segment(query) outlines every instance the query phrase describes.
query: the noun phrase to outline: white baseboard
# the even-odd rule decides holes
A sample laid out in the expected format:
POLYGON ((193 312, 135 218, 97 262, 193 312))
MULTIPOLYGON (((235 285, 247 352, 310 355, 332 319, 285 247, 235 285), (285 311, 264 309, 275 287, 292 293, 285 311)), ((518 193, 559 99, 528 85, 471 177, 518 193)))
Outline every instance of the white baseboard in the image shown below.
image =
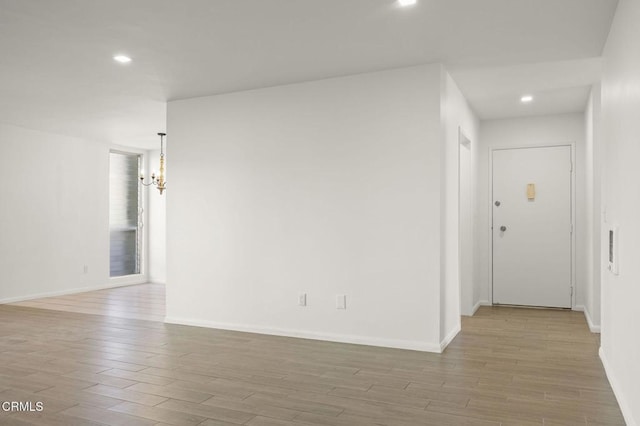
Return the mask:
POLYGON ((584 305, 576 305, 571 309, 574 311, 583 312, 590 330, 593 333, 600 333, 600 325, 597 325, 593 322, 589 312, 584 305))
POLYGON ((143 284, 149 282, 147 276, 142 274, 136 275, 130 275, 119 277, 109 278, 109 282, 115 287, 133 285, 143 284))
POLYGON ((470 317, 471 316, 475 315, 475 314, 480 307, 481 306, 481 302, 479 300, 472 308, 470 317))
POLYGON ((145 281, 138 283, 130 283, 125 281, 111 282, 105 285, 74 288, 65 290, 41 293, 15 297, 0 299, 0 304, 6 304, 50 297, 62 296, 106 289, 126 286, 136 284, 141 284, 147 281, 145 281))
POLYGON ((589 328, 592 333, 600 333, 601 329, 600 325, 596 325, 593 321, 589 312, 587 309, 584 309, 584 314, 588 324, 589 328))
POLYGON ((440 346, 440 353, 444 352, 446 348, 457 335, 461 330, 461 325, 460 323, 441 341, 440 346))
POLYGON ((472 316, 475 315, 475 314, 480 307, 481 306, 492 306, 491 302, 490 302, 487 300, 479 300, 474 306, 472 310, 472 316))
POLYGON ((471 308, 471 312, 468 314, 463 313, 462 315, 465 316, 470 316, 468 317, 474 316, 477 311, 480 307, 481 306, 491 306, 492 304, 488 301, 484 300, 480 300, 471 308))
POLYGON ((599 350, 599 355, 605 370, 605 372, 617 401, 627 425, 628 426, 638 426, 638 425, 633 418, 630 406, 622 393, 620 389, 619 383, 614 375, 610 365, 601 346, 599 350))
POLYGON ((235 331, 299 338, 354 344, 384 347, 439 353, 441 352, 441 346, 437 344, 432 344, 416 341, 388 339, 365 336, 346 335, 329 333, 322 333, 299 330, 274 328, 261 326, 223 323, 208 321, 171 317, 166 317, 164 323, 192 326, 235 331))

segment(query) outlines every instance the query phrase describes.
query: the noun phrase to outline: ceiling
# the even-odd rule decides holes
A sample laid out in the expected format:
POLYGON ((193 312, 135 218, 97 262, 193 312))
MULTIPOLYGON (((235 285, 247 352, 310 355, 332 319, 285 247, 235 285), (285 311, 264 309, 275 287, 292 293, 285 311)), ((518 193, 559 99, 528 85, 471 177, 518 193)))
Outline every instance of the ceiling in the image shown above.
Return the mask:
POLYGON ((563 61, 532 63, 498 67, 460 68, 450 70, 452 76, 480 119, 497 119, 532 115, 555 114, 584 111, 592 85, 600 80, 602 72, 603 62, 600 57, 563 61), (519 101, 524 94, 533 96, 535 101, 525 104, 519 101))
POLYGON ((484 119, 523 115, 579 111, 585 108, 588 86, 600 78, 601 54, 618 0, 420 0, 416 6, 401 9, 394 0, 120 0, 99 1, 71 0, 0 0, 0 122, 122 145, 155 148, 158 144, 156 133, 165 127, 166 101, 434 62, 444 62, 479 116, 484 119), (128 54, 134 61, 124 66, 111 60, 114 54, 128 54), (535 102, 523 108, 518 98, 525 92, 534 94, 535 102))

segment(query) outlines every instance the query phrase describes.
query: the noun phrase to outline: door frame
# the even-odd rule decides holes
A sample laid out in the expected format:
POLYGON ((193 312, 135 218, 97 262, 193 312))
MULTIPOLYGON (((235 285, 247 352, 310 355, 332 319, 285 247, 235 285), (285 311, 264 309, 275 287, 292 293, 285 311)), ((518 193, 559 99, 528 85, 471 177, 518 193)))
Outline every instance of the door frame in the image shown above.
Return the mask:
POLYGON ((488 266, 490 303, 494 306, 493 275, 493 197, 493 151, 516 149, 544 148, 569 146, 572 166, 570 176, 571 185, 570 196, 572 231, 570 240, 571 248, 571 309, 576 310, 576 298, 577 294, 576 283, 576 187, 576 155, 575 142, 565 142, 563 143, 555 143, 536 145, 526 144, 522 145, 518 144, 512 145, 497 145, 488 147, 489 153, 489 186, 488 191, 489 195, 488 212, 489 223, 488 226, 488 236, 489 234, 488 248, 490 253, 488 266))

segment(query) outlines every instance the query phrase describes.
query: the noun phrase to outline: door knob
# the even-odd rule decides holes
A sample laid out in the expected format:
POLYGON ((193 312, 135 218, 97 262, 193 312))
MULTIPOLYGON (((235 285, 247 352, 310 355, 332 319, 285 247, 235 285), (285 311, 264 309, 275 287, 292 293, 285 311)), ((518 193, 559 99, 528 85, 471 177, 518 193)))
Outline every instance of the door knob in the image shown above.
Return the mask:
POLYGON ((505 232, 507 230, 506 225, 505 227, 504 225, 500 227, 500 231, 503 232, 505 232))

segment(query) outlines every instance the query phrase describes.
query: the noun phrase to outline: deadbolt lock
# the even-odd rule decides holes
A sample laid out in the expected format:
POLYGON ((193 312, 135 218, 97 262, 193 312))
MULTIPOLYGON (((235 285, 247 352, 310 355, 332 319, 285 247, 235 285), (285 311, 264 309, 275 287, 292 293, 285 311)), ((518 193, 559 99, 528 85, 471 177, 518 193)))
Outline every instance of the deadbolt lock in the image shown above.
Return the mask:
POLYGON ((503 226, 500 227, 500 231, 503 232, 505 232, 507 229, 507 227, 503 225, 503 226))
POLYGON ((500 201, 495 201, 494 205, 498 207, 502 204, 501 203, 500 201))

